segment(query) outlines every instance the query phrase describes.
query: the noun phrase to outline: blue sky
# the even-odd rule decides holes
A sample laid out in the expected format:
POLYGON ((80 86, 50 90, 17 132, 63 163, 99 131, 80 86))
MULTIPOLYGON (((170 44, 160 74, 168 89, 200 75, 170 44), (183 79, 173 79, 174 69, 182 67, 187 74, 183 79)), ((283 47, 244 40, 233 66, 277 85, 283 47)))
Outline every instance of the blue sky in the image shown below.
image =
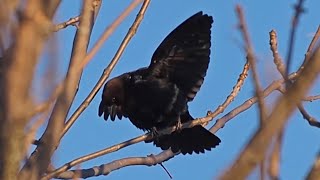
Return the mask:
MULTIPOLYGON (((201 11, 213 16, 211 61, 204 84, 193 102, 189 103, 190 112, 195 117, 203 117, 208 110, 213 110, 224 101, 234 85, 245 61, 245 55, 242 48, 242 39, 236 26, 238 21, 234 10, 237 3, 241 4, 245 10, 246 19, 257 58, 257 67, 264 88, 272 81, 280 77, 276 72, 269 46, 269 30, 274 29, 278 32, 279 51, 283 58, 286 54, 288 34, 295 1, 291 0, 285 1, 272 0, 268 1, 233 1, 178 0, 174 1, 166 0, 152 1, 136 34, 125 51, 120 61, 112 73, 111 77, 148 65, 153 52, 165 37, 178 25, 196 12, 201 11)), ((233 161, 246 144, 258 126, 258 112, 256 106, 232 119, 222 130, 221 128, 217 134, 223 142, 216 149, 201 155, 180 155, 164 163, 166 167, 176 180, 185 179, 212 179, 222 173, 233 161)), ((59 148, 54 156, 53 160, 56 167, 76 158, 121 142, 144 133, 136 128, 127 120, 111 122, 98 117, 97 111, 101 96, 101 90, 90 105, 62 140, 59 148)), ((302 179, 309 170, 318 151, 320 146, 315 140, 320 138, 319 130, 309 126, 297 111, 291 118, 286 129, 282 153, 281 179, 302 179)), ((118 28, 88 65, 83 73, 79 90, 74 104, 70 110, 70 114, 77 108, 93 87, 107 65, 110 61, 135 17, 138 10, 138 7, 118 28)), ((320 8, 320 1, 312 0, 305 3, 306 13, 302 15, 297 35, 294 51, 293 62, 291 69, 295 70, 301 63, 311 39, 319 24, 318 6, 320 8)), ((161 152, 159 148, 142 142, 114 153, 103 156, 80 165, 80 168, 87 168, 100 165, 118 159, 126 157, 144 156, 161 152)), ((93 30, 90 47, 94 44, 104 30, 121 12, 132 1, 124 0, 122 1, 104 1, 97 20, 93 30)), ((131 166, 113 172, 106 177, 102 176, 90 179, 124 179, 128 178, 139 179, 168 179, 167 175, 160 166, 147 167, 143 166, 131 166)), ((56 33, 59 53, 58 57, 60 80, 67 69, 75 28, 69 27, 56 33)), ((55 22, 61 22, 79 14, 81 1, 62 1, 55 22)), ((250 76, 246 81, 235 101, 224 112, 226 113, 253 96, 254 90, 250 76)), ((304 103, 310 115, 320 119, 319 111, 320 101, 304 103)), ((278 93, 274 92, 267 100, 268 108, 272 110, 272 104, 276 99, 278 93)), ((319 94, 320 86, 318 85, 312 88, 311 95, 319 94)), ((248 179, 255 179, 259 176, 256 171, 248 179)), ((212 121, 208 127, 212 126, 212 121)))

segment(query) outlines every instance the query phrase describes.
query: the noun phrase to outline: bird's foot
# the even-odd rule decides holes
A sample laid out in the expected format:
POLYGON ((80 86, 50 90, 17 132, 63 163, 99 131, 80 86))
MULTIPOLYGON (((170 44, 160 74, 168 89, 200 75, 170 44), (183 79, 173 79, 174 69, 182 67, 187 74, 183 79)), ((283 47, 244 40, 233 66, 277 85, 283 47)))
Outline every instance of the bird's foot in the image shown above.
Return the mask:
POLYGON ((152 127, 152 129, 150 131, 153 138, 157 138, 159 135, 159 133, 156 127, 152 127))
POLYGON ((152 127, 149 131, 152 137, 150 139, 145 141, 147 143, 151 142, 155 139, 158 139, 159 135, 159 133, 157 129, 155 128, 157 127, 152 127))

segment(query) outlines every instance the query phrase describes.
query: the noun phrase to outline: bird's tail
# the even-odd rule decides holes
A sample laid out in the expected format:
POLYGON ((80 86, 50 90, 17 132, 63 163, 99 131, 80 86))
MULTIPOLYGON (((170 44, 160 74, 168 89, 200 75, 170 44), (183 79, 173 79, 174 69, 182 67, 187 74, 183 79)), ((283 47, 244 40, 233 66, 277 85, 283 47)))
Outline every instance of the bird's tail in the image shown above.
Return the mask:
MULTIPOLYGON (((213 134, 202 126, 198 125, 191 128, 185 128, 179 131, 176 131, 171 134, 158 137, 154 140, 154 144, 158 147, 159 147, 163 150, 168 150, 171 146, 171 150, 175 153, 179 151, 184 155, 188 153, 188 154, 192 154, 192 152, 199 153, 204 153, 205 150, 210 150, 218 145, 221 141, 218 137, 213 134)), ((188 115, 191 117, 189 114, 188 115)))

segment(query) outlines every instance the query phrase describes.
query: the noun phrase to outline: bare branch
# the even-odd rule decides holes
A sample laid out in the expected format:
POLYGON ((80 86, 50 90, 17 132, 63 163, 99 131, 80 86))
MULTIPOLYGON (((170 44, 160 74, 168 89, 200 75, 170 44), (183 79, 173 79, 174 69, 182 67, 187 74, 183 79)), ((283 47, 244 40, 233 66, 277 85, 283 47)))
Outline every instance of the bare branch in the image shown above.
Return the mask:
POLYGON ((158 155, 152 155, 152 154, 146 157, 130 157, 117 160, 113 161, 109 163, 98 166, 93 167, 89 169, 73 170, 65 172, 54 178, 65 179, 71 179, 77 175, 77 177, 84 178, 92 177, 94 176, 107 175, 114 171, 124 167, 136 165, 153 166, 154 166, 162 162, 166 161, 166 160, 168 156, 172 156, 172 152, 170 151, 164 151, 158 155))
POLYGON ((275 30, 271 30, 269 33, 270 39, 269 44, 270 42, 270 48, 272 52, 274 60, 274 64, 276 65, 277 69, 284 79, 286 76, 286 68, 278 52, 278 45, 277 34, 275 30))
MULTIPOLYGON (((280 56, 278 53, 277 44, 277 38, 276 31, 272 30, 269 34, 270 34, 270 47, 273 54, 274 59, 274 63, 275 63, 278 70, 282 76, 282 77, 286 79, 287 77, 285 76, 286 70, 286 69, 284 66, 280 56)), ((317 123, 317 120, 316 120, 307 113, 301 102, 298 104, 298 108, 300 112, 303 116, 303 118, 307 120, 311 126, 320 127, 320 123, 317 123)), ((316 38, 318 33, 316 33, 310 45, 306 54, 306 55, 310 53, 309 50, 311 50, 313 47, 315 43, 316 38)), ((302 69, 304 68, 304 63, 303 63, 297 72, 297 74, 300 74, 302 69)), ((286 91, 284 88, 280 87, 278 90, 283 93, 286 91)), ((292 82, 288 80, 287 83, 288 84, 292 84, 292 82)), ((307 58, 305 58, 304 62, 308 61, 307 60, 307 58)), ((318 27, 318 30, 320 33, 319 29, 318 27)))
POLYGON ((284 130, 281 130, 279 134, 276 137, 273 149, 271 155, 269 164, 268 173, 272 180, 278 180, 279 178, 280 167, 281 155, 282 142, 283 138, 284 130))
MULTIPOLYGON (((309 114, 305 109, 306 108, 303 108, 301 103, 299 103, 298 107, 300 112, 305 120, 312 126, 320 128, 320 122, 310 115, 309 114)), ((311 99, 315 99, 313 98, 317 99, 320 98, 319 96, 310 96, 306 98, 301 99, 305 101, 311 99)), ((285 88, 281 87, 280 88, 279 86, 278 91, 284 94, 286 92, 285 88)))
POLYGON ((319 100, 320 99, 320 95, 313 95, 315 96, 310 96, 303 98, 303 101, 310 101, 311 102, 315 100, 319 100))
POLYGON ((320 122, 310 115, 309 114, 304 108, 300 109, 299 109, 304 119, 306 119, 308 121, 309 125, 320 128, 320 122))
POLYGON ((248 175, 263 159, 265 155, 267 147, 269 146, 272 137, 276 134, 283 128, 289 117, 297 105, 301 100, 312 84, 316 78, 320 70, 320 52, 319 47, 304 69, 301 74, 288 90, 283 96, 279 98, 271 114, 267 119, 268 123, 267 123, 259 129, 251 139, 249 143, 230 168, 222 175, 220 179, 226 180, 227 179, 234 179, 234 177, 241 179, 245 179, 248 175))

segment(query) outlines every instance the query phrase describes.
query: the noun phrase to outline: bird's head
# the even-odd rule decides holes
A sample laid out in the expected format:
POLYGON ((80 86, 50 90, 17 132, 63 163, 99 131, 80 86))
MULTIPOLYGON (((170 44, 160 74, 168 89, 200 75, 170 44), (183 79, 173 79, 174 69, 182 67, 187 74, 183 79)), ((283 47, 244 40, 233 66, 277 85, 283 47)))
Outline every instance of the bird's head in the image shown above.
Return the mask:
POLYGON ((114 121, 116 116, 120 119, 121 119, 124 114, 123 113, 123 106, 125 98, 126 82, 128 78, 130 78, 128 74, 124 74, 122 75, 114 78, 110 80, 105 84, 102 95, 102 100, 99 106, 99 116, 101 116, 104 112, 104 119, 107 120, 110 114, 110 116, 111 120, 114 121))

